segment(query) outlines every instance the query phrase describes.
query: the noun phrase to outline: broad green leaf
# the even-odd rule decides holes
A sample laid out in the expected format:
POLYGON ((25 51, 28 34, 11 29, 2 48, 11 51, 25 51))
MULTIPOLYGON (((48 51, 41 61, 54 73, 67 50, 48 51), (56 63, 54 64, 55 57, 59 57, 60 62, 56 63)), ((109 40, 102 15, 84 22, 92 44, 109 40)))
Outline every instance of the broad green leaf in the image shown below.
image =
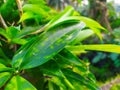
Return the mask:
POLYGON ((85 45, 71 46, 70 46, 65 47, 69 50, 73 51, 86 50, 91 50, 100 51, 109 52, 120 53, 120 46, 119 45, 109 44, 99 45, 95 44, 97 45, 85 45))
POLYGON ((13 67, 18 68, 24 69, 31 68, 41 65, 46 62, 48 61, 59 52, 64 48, 64 46, 72 41, 73 41, 77 34, 83 27, 81 29, 81 23, 73 25, 72 25, 68 27, 64 28, 59 28, 57 31, 56 29, 50 30, 46 32, 45 32, 38 37, 37 38, 33 43, 29 44, 29 42, 24 46, 26 47, 22 46, 25 48, 20 49, 18 53, 14 56, 12 63, 13 67))
POLYGON ((4 85, 11 76, 11 74, 7 72, 3 72, 5 73, 0 73, 0 88, 4 85))
POLYGON ((1 63, 0 64, 0 73, 3 72, 8 72, 14 70, 11 68, 7 67, 1 63))
POLYGON ((5 88, 5 90, 37 90, 32 84, 20 76, 16 76, 12 77, 12 78, 8 83, 5 88))
MULTIPOLYGON (((102 38, 102 36, 100 32, 100 28, 101 30, 105 30, 105 31, 107 30, 100 25, 100 24, 93 20, 89 18, 81 16, 71 16, 64 18, 66 17, 62 17, 65 19, 60 19, 62 18, 59 19, 56 15, 57 19, 54 20, 56 21, 52 21, 50 22, 46 25, 47 29, 49 29, 64 23, 77 22, 83 21, 86 25, 88 27, 92 30, 95 32, 93 33, 96 33, 98 35, 101 40, 102 38), (92 24, 91 25, 91 23, 92 23, 92 24), (50 24, 50 25, 49 26, 49 24, 50 24)), ((72 12, 73 12, 72 8, 68 8, 69 11, 72 12)))

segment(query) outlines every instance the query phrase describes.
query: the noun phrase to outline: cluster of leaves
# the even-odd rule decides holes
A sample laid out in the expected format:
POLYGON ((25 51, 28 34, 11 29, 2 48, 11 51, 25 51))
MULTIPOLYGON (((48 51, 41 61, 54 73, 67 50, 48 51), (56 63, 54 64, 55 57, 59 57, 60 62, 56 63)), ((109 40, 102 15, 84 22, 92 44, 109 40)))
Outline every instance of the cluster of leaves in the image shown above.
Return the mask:
MULTIPOLYGON (((4 89, 5 90, 12 90, 10 89, 19 90, 28 90, 26 89, 33 90, 80 90, 78 89, 89 90, 99 90, 99 89, 95 82, 96 81, 94 75, 89 71, 89 67, 88 63, 86 63, 80 60, 76 55, 77 52, 77 54, 83 52, 87 50, 94 50, 120 53, 119 48, 120 50, 120 46, 116 45, 83 45, 81 44, 83 40, 84 40, 95 33, 101 40, 102 38, 100 30, 105 30, 102 26, 92 19, 81 16, 75 16, 75 12, 73 8, 72 7, 68 7, 61 13, 48 22, 44 23, 43 24, 41 20, 42 20, 49 16, 49 12, 47 11, 51 10, 48 8, 43 0, 27 0, 24 4, 22 9, 23 13, 19 20, 17 20, 14 25, 10 25, 4 29, 5 28, 0 27, 0 35, 1 39, 0 40, 1 44, 0 51, 0 88, 4 89), (36 21, 32 23, 37 23, 32 25, 31 20, 35 20, 36 21), (24 24, 22 28, 18 25, 22 25, 24 22, 24 24)), ((1 11, 2 17, 3 15, 3 10, 7 10, 5 9, 9 7, 14 9, 17 5, 15 1, 13 1, 15 5, 10 5, 8 4, 12 1, 8 0, 7 1, 6 3, 2 5, 1 11)), ((17 11, 17 15, 19 15, 19 9, 16 9, 13 13, 17 11)), ((7 22, 8 18, 9 17, 4 17, 6 22, 7 22)), ((10 21, 10 22, 14 22, 14 18, 13 17, 10 21)), ((4 12, 6 16, 10 14, 6 12, 5 12, 4 12)))

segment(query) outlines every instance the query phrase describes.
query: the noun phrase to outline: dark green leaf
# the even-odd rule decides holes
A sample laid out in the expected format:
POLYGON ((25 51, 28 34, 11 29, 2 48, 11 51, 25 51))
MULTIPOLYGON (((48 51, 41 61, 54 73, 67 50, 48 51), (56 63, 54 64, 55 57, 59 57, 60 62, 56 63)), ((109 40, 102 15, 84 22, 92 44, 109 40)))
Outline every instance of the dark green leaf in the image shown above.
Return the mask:
POLYGON ((81 28, 81 23, 73 25, 72 25, 63 29, 61 27, 61 30, 57 29, 59 30, 50 30, 46 32, 45 32, 42 34, 31 44, 29 42, 25 45, 24 49, 19 50, 19 53, 16 54, 13 59, 12 63, 13 67, 17 68, 21 67, 20 68, 24 69, 31 68, 41 65, 49 60, 64 48, 64 46, 74 40, 74 39, 81 28))

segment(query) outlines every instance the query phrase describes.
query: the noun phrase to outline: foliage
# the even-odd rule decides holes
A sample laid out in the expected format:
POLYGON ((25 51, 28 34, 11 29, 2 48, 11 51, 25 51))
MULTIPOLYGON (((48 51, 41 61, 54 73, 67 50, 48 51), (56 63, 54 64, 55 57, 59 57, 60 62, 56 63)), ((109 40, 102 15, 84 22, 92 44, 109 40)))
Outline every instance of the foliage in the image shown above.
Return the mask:
MULTIPOLYGON (((17 5, 15 1, 10 2, 10 0, 7 0, 7 2, 2 4, 0 10, 1 15, 4 16, 7 27, 0 27, 0 41, 1 45, 0 50, 0 88, 5 90, 9 90, 14 88, 14 90, 21 90, 21 88, 24 90, 30 89, 28 90, 73 90, 99 90, 99 88, 96 84, 94 75, 89 71, 89 64, 79 59, 76 55, 76 51, 77 54, 87 50, 94 50, 119 53, 120 46, 116 45, 82 45, 82 41, 95 33, 102 41, 102 36, 100 32, 102 30, 106 30, 100 24, 93 20, 89 18, 81 16, 76 16, 73 8, 69 6, 62 12, 55 16, 49 16, 51 10, 46 4, 43 0, 28 0, 26 3, 25 1, 22 9, 23 11, 22 16, 19 12, 20 8, 16 9, 17 5), (3 11, 8 9, 12 7, 13 11, 4 12, 3 11), (13 18, 9 19, 8 16, 13 12, 11 16, 13 18), (17 19, 13 17, 15 16, 21 15, 17 19), (12 24, 15 20, 15 24, 13 26, 12 24), (36 22, 30 22, 34 20, 36 22)), ((3 22, 0 23, 3 24, 3 22)))

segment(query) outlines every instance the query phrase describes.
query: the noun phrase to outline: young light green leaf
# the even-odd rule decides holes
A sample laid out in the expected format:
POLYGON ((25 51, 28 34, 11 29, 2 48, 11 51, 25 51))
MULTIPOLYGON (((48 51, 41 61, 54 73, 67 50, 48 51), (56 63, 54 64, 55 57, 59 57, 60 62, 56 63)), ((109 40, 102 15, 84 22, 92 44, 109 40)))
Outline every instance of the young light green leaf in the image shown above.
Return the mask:
POLYGON ((7 72, 3 72, 5 73, 0 73, 0 88, 4 85, 11 76, 11 74, 7 72))
POLYGON ((69 50, 74 51, 85 50, 89 50, 100 51, 109 52, 120 53, 120 46, 118 45, 109 44, 99 45, 95 44, 97 45, 85 45, 71 46, 70 46, 65 47, 69 50))
POLYGON ((13 78, 9 81, 4 90, 37 90, 33 85, 26 80, 20 76, 13 76, 15 77, 11 77, 13 78))
POLYGON ((85 30, 81 30, 83 31, 79 32, 76 38, 73 42, 70 43, 73 45, 79 43, 89 37, 95 33, 91 30, 89 29, 85 30))
POLYGON ((34 14, 31 12, 27 12, 23 13, 23 14, 18 23, 19 23, 28 19, 33 19, 34 18, 34 14))

